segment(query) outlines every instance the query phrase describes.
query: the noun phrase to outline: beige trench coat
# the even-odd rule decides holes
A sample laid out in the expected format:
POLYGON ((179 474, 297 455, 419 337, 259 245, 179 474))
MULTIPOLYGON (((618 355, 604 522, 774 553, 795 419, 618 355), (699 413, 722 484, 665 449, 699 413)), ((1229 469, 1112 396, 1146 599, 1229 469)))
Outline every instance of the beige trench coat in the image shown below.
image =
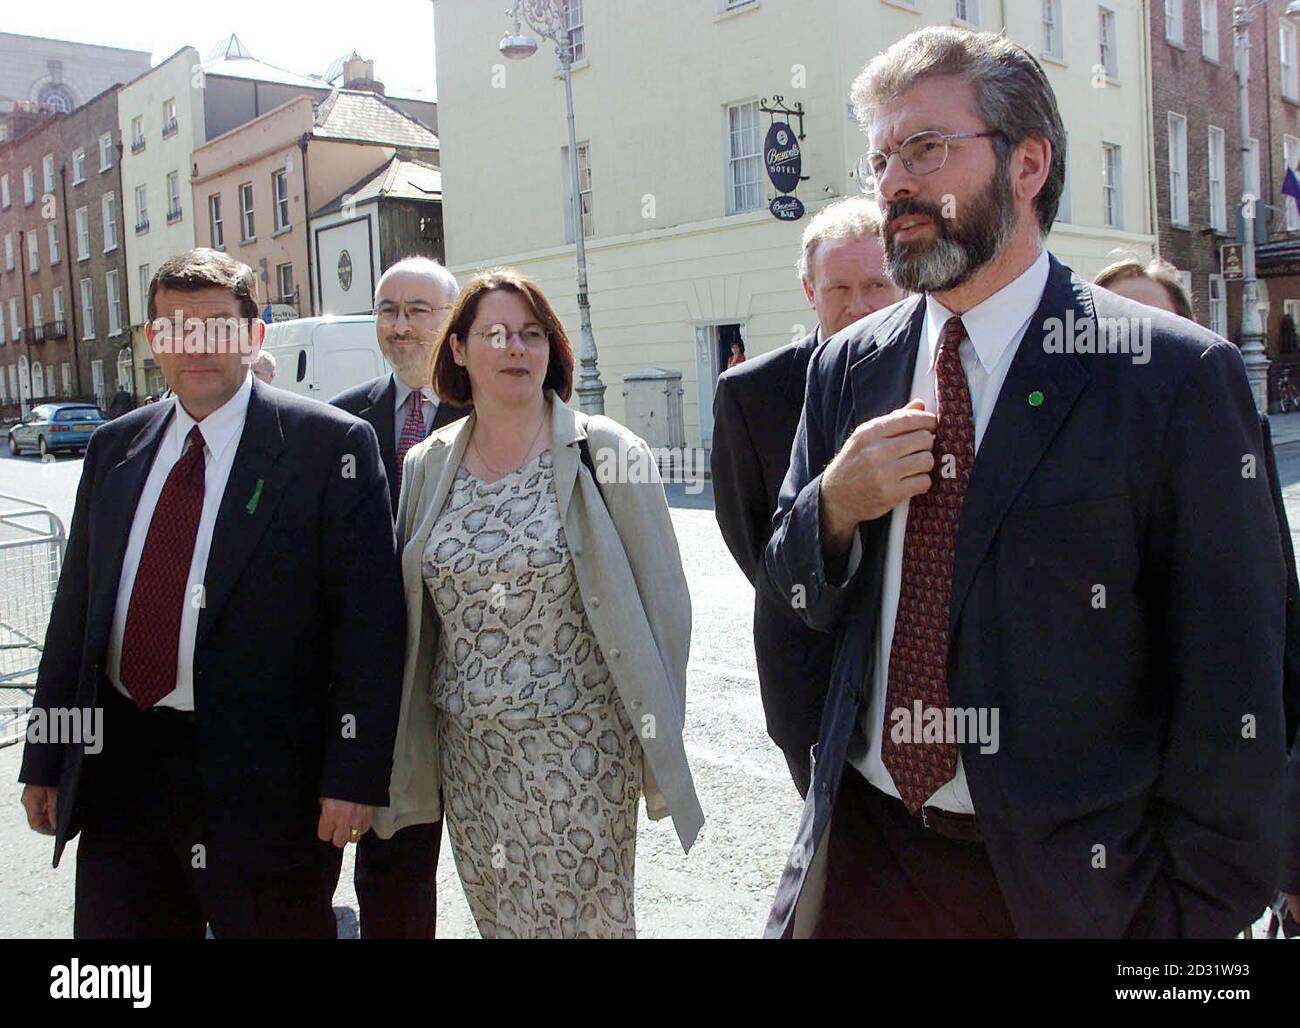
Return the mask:
MULTIPOLYGON (((553 477, 559 510, 589 622, 605 657, 624 707, 639 735, 643 753, 644 791, 649 818, 671 817, 683 848, 688 851, 704 821, 683 746, 686 675, 691 629, 691 605, 679 551, 658 471, 646 443, 617 422, 573 410, 547 391, 551 412, 553 477), (582 462, 578 443, 585 438, 600 480, 599 488, 582 462)), ((440 622, 423 579, 423 556, 433 525, 449 493, 476 420, 473 414, 440 430, 410 450, 405 459, 397 525, 408 617, 407 645, 402 698, 388 806, 375 811, 374 830, 383 839, 408 826, 441 818, 440 775, 431 689, 440 622)))

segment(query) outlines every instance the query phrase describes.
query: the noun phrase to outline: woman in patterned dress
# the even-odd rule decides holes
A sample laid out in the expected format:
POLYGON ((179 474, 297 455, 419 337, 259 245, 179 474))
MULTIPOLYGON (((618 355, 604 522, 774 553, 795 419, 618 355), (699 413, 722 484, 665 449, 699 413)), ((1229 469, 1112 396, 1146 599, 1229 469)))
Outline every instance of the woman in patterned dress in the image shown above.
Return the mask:
MULTIPOLYGON (((566 407, 574 361, 562 324, 535 285, 513 272, 500 271, 475 279, 460 297, 435 352, 435 385, 442 399, 474 402, 474 414, 413 449, 404 474, 398 530, 406 550, 416 545, 406 521, 420 524, 419 573, 438 628, 428 688, 442 800, 457 869, 474 918, 483 937, 635 937, 634 880, 638 805, 656 761, 643 753, 641 728, 629 714, 624 694, 629 692, 641 723, 649 716, 657 755, 660 717, 645 714, 642 684, 631 674, 618 681, 592 623, 598 619, 614 657, 620 656, 619 610, 648 618, 634 590, 614 590, 602 611, 600 596, 585 597, 581 579, 598 588, 579 545, 571 545, 564 526, 576 501, 574 439, 557 440, 555 426, 576 423, 566 407), (420 473, 435 462, 442 472, 420 473)), ((675 544, 660 558, 674 562, 682 595, 671 601, 690 610, 675 544)), ((411 750, 409 712, 399 733, 398 751, 411 750)), ((661 486, 656 482, 663 521, 671 528, 661 486)), ((620 507, 610 498, 605 520, 620 507)))

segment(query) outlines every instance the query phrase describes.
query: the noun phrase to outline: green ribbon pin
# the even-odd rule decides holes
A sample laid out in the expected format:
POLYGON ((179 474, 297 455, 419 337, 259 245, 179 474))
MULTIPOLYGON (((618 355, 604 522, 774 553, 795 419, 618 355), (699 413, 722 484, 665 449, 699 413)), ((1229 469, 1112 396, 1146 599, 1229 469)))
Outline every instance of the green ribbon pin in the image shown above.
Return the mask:
POLYGON ((256 483, 254 490, 246 506, 246 510, 249 515, 254 514, 258 505, 263 490, 264 480, 259 478, 256 483))
POLYGON ((1044 394, 1039 390, 1033 390, 1028 395, 1028 403, 1032 406, 1037 407, 1042 405, 1044 401, 1044 394))

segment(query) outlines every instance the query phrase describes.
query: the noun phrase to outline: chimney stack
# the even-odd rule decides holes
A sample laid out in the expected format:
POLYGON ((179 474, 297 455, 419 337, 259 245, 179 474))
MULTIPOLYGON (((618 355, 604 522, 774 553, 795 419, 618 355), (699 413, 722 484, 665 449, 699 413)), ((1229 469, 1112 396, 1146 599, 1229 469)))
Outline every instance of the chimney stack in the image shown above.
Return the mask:
POLYGON ((345 62, 343 77, 343 88, 347 89, 362 90, 373 92, 381 96, 385 94, 385 88, 382 82, 377 81, 374 77, 374 61, 356 57, 352 57, 345 62))

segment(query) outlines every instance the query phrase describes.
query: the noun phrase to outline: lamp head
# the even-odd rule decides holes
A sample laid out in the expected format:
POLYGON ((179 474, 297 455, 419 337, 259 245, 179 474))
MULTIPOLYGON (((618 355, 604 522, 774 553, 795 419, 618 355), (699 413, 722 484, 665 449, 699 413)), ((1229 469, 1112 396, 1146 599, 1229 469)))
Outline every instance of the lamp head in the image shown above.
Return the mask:
POLYGON ((532 37, 517 33, 503 36, 498 47, 499 51, 508 58, 514 60, 522 60, 531 56, 538 50, 538 44, 532 37))

